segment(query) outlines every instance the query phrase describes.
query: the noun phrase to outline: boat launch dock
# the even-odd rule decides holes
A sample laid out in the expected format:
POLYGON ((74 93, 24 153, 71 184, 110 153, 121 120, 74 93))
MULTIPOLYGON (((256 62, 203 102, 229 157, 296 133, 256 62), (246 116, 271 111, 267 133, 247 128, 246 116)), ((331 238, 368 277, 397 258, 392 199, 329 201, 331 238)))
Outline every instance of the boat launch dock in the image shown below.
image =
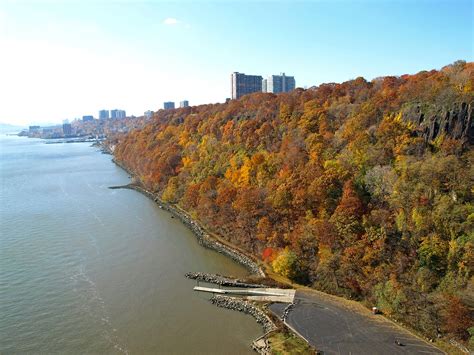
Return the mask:
POLYGON ((292 303, 294 299, 295 294, 295 290, 291 289, 265 288, 241 289, 235 289, 213 288, 197 286, 194 287, 194 291, 204 292, 216 294, 221 294, 226 295, 231 297, 235 296, 239 296, 246 299, 256 301, 271 302, 275 302, 292 303))

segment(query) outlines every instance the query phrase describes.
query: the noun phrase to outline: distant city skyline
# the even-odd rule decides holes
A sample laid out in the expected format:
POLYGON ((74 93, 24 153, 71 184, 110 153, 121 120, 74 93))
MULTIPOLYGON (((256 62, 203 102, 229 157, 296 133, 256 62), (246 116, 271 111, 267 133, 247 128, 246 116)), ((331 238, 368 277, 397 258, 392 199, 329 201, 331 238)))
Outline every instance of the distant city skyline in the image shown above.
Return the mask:
POLYGON ((388 0, 334 1, 262 1, 228 2, 220 1, 166 2, 158 1, 133 3, 99 0, 92 2, 21 1, 0 3, 0 46, 6 55, 0 56, 0 122, 14 124, 60 122, 108 107, 126 107, 129 115, 141 116, 145 110, 158 110, 169 97, 186 98, 194 105, 222 102, 229 96, 229 72, 272 74, 285 70, 297 79, 297 87, 309 87, 327 82, 341 82, 362 76, 369 80, 379 76, 413 74, 423 70, 438 69, 457 60, 473 61, 473 4, 471 0, 395 1, 388 0), (284 26, 274 26, 274 18, 285 18, 284 26))

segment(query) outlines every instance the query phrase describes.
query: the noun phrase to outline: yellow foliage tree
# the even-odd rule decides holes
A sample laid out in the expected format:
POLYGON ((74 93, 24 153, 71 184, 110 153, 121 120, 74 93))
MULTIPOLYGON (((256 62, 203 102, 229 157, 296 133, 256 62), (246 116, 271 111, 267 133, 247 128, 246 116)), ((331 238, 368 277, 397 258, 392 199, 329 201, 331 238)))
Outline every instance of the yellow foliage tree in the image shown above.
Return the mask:
POLYGON ((290 279, 295 273, 295 269, 297 258, 296 254, 287 247, 284 248, 279 254, 276 259, 272 263, 272 267, 274 271, 290 279))

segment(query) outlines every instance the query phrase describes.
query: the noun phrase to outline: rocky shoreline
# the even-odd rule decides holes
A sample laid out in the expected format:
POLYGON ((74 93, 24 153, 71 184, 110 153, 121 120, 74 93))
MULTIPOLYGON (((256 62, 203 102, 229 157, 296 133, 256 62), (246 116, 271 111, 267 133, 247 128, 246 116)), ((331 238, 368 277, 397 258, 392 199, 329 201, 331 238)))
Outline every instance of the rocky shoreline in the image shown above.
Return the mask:
POLYGON ((243 299, 224 296, 218 295, 214 295, 210 300, 211 303, 219 307, 225 308, 241 312, 250 315, 256 319, 257 323, 261 324, 263 328, 265 333, 269 332, 276 329, 275 325, 272 321, 265 313, 265 312, 250 302, 243 299))
POLYGON ((210 302, 218 307, 226 308, 232 310, 244 313, 252 316, 258 323, 262 325, 264 332, 264 334, 253 341, 252 346, 253 350, 262 355, 269 355, 272 353, 270 344, 267 339, 268 335, 278 329, 276 325, 264 311, 252 303, 243 299, 218 295, 214 295, 210 300, 210 302))
MULTIPOLYGON (((132 183, 122 186, 112 186, 111 189, 131 189, 141 193, 151 199, 159 205, 159 207, 169 212, 177 218, 191 230, 197 238, 200 245, 216 251, 229 257, 245 267, 253 274, 262 277, 266 277, 264 271, 260 268, 256 262, 246 255, 223 244, 211 237, 202 226, 191 218, 188 214, 177 207, 163 202, 159 198, 156 194, 146 189, 138 183, 132 183)), ((251 315, 263 328, 264 334, 252 342, 252 347, 258 354, 267 355, 271 354, 271 348, 267 340, 267 336, 271 333, 277 331, 277 327, 265 311, 249 301, 242 299, 218 295, 214 295, 210 300, 211 303, 219 307, 225 308, 251 315)), ((256 287, 268 287, 264 285, 247 283, 240 280, 219 275, 197 272, 188 272, 185 276, 190 279, 205 282, 217 284, 223 286, 230 286, 247 288, 256 287)), ((122 164, 114 159, 111 159, 114 163, 128 173, 133 180, 131 181, 136 181, 135 174, 122 164)), ((108 154, 113 154, 112 150, 102 142, 101 147, 102 152, 108 154)))
MULTIPOLYGON (((113 155, 113 151, 109 145, 107 145, 105 141, 97 141, 99 142, 95 142, 90 146, 94 147, 99 148, 102 153, 104 154, 113 155)), ((129 172, 128 169, 126 169, 123 167, 119 165, 120 167, 128 172, 129 172)))
MULTIPOLYGON (((156 194, 135 183, 126 185, 110 187, 115 189, 119 188, 132 189, 148 197, 154 201, 163 209, 169 212, 189 228, 196 236, 200 245, 209 249, 211 249, 229 257, 245 267, 253 274, 263 277, 265 277, 265 274, 261 268, 249 257, 238 251, 233 249, 228 246, 221 243, 211 237, 204 228, 195 221, 185 212, 172 205, 162 202, 156 194)), ((122 164, 112 158, 113 162, 128 173, 133 177, 135 175, 122 164)))

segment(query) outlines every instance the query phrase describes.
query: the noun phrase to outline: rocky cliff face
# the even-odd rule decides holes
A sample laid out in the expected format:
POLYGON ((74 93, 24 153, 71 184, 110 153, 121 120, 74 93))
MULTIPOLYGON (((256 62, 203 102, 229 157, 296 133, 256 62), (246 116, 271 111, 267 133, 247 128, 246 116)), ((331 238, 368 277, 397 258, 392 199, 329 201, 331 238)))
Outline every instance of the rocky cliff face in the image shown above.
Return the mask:
POLYGON ((432 140, 443 134, 449 137, 462 140, 466 145, 474 145, 474 109, 473 104, 468 104, 464 102, 450 110, 440 110, 436 113, 428 116, 421 112, 421 108, 418 106, 410 112, 406 112, 404 117, 414 123, 419 127, 417 131, 419 135, 423 137, 427 142, 432 140))

